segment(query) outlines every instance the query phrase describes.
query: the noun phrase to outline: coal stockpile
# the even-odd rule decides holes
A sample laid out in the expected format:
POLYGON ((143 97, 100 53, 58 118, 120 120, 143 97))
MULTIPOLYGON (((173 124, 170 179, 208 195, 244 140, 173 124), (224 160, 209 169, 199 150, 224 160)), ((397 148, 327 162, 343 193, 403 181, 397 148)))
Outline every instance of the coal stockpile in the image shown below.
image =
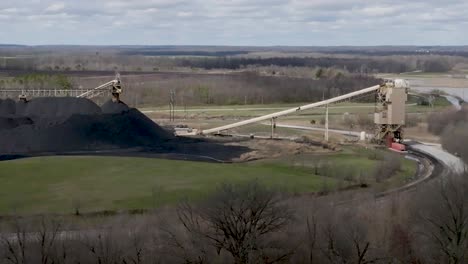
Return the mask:
POLYGON ((102 113, 119 113, 124 112, 129 110, 129 108, 125 103, 120 101, 118 102, 113 102, 111 99, 101 106, 101 108, 102 113))
POLYGON ((136 109, 131 109, 123 103, 108 101, 102 108, 86 98, 39 98, 26 102, 16 102, 9 100, 0 101, 0 154, 30 154, 50 152, 61 152, 107 150, 122 148, 142 147, 147 148, 162 148, 165 143, 173 138, 172 134, 159 126, 136 109))
POLYGON ((0 130, 12 129, 23 125, 31 125, 34 123, 33 120, 27 117, 17 117, 19 118, 14 117, 10 117, 0 116, 0 130))
POLYGON ((102 112, 100 107, 93 102, 87 99, 83 98, 76 98, 70 97, 58 98, 45 97, 34 99, 26 103, 20 102, 16 104, 16 116, 31 116, 47 118, 62 117, 68 117, 75 114, 89 115, 98 114, 102 112))
POLYGON ((7 116, 14 115, 16 111, 16 104, 13 100, 9 99, 4 100, 0 99, 0 116, 7 116))

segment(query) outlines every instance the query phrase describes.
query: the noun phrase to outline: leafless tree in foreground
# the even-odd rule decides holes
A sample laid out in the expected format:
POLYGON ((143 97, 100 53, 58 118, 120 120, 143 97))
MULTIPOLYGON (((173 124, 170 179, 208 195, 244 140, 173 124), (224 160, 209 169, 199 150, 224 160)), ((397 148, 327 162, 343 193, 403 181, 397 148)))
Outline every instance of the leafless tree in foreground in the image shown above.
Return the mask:
POLYGON ((438 182, 431 190, 426 190, 425 195, 421 194, 417 204, 419 209, 418 218, 421 219, 420 233, 424 235, 425 240, 419 244, 427 244, 431 247, 426 250, 432 253, 428 261, 436 263, 445 263, 456 264, 468 262, 468 174, 460 174, 452 173, 438 182))
POLYGON ((327 263, 341 263, 345 264, 350 263, 363 264, 380 263, 386 259, 382 254, 376 254, 375 244, 369 238, 368 232, 369 224, 367 224, 365 219, 359 219, 349 213, 340 213, 322 227, 321 232, 322 232, 320 240, 321 240, 320 250, 325 258, 324 261, 327 263))
MULTIPOLYGON (((223 252, 229 252, 235 263, 271 263, 287 261, 291 253, 276 243, 273 234, 281 231, 292 221, 293 215, 291 211, 280 199, 276 193, 264 187, 257 182, 236 185, 228 184, 222 185, 215 194, 208 198, 206 202, 196 207, 187 203, 181 204, 177 211, 178 219, 182 223, 183 229, 192 241, 191 245, 198 244, 201 253, 195 262, 202 263, 206 262, 207 250, 214 248, 219 256, 223 252), (201 246, 204 242, 209 248, 201 246)), ((178 247, 186 252, 189 247, 185 245, 173 234, 173 240, 178 247)))
POLYGON ((59 219, 54 220, 41 216, 37 221, 24 219, 16 216, 11 222, 8 230, 0 234, 0 253, 3 253, 1 257, 8 263, 39 263, 44 264, 61 263, 65 263, 67 257, 65 244, 59 245, 63 240, 59 241, 59 236, 63 226, 63 222, 59 219), (32 229, 33 226, 37 226, 37 229, 32 229))
POLYGON ((58 253, 57 237, 62 229, 62 223, 58 220, 48 220, 44 217, 41 217, 40 222, 39 231, 36 235, 36 240, 39 247, 40 254, 41 264, 52 264, 60 261, 57 259, 61 259, 64 263, 66 259, 66 253, 60 254, 60 257, 58 253))
POLYGON ((87 257, 89 262, 99 264, 104 264, 125 263, 125 252, 123 244, 128 242, 129 238, 127 236, 123 236, 120 231, 114 228, 115 227, 111 227, 103 230, 98 230, 94 233, 91 233, 86 236, 81 238, 81 242, 88 252, 87 257))
POLYGON ((28 263, 27 252, 29 244, 27 240, 27 232, 25 228, 24 223, 21 219, 15 217, 11 225, 12 229, 11 233, 0 233, 1 245, 2 249, 0 251, 3 253, 1 257, 9 263, 16 264, 23 264, 28 263))

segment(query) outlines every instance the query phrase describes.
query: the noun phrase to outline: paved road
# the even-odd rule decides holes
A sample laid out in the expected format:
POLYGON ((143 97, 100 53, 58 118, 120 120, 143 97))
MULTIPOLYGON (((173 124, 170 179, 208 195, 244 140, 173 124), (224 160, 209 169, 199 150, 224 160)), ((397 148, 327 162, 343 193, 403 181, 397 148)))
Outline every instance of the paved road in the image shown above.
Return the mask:
POLYGON ((455 172, 459 173, 464 172, 465 168, 466 165, 462 162, 462 160, 454 155, 453 155, 439 147, 435 146, 426 145, 421 143, 417 143, 415 144, 411 144, 411 148, 431 156, 438 160, 446 167, 450 169, 455 172))
POLYGON ((461 110, 461 107, 460 102, 456 97, 448 95, 444 96, 442 97, 444 97, 455 107, 457 111, 461 110))
MULTIPOLYGON (((293 108, 293 106, 289 107, 262 107, 240 108, 206 108, 190 109, 184 110, 186 109, 176 109, 175 112, 212 112, 217 111, 215 112, 222 111, 268 111, 279 110, 279 111, 293 108)), ((375 106, 373 105, 360 105, 356 106, 330 106, 329 109, 338 109, 359 108, 375 108, 375 106)), ((140 111, 143 113, 153 113, 164 112, 168 112, 171 111, 167 109, 153 110, 149 110, 141 109, 140 111)), ((407 106, 413 106, 418 104, 407 104, 407 106)))
MULTIPOLYGON (((325 131, 325 128, 314 127, 304 126, 291 125, 283 124, 276 124, 276 127, 283 128, 287 128, 304 130, 315 131, 325 131)), ((329 129, 329 132, 334 133, 351 136, 358 137, 360 137, 361 132, 352 131, 342 130, 333 129, 329 129)), ((271 126, 271 124, 261 123, 265 125, 271 126)))
MULTIPOLYGON (((432 144, 434 145, 425 144, 419 143, 421 144, 415 144, 411 146, 413 148, 419 151, 427 154, 432 156, 438 160, 448 168, 458 173, 464 172, 467 168, 466 166, 460 158, 446 151, 440 145, 432 144)), ((459 101, 456 97, 448 95, 444 96, 457 110, 461 110, 461 106, 459 101)))

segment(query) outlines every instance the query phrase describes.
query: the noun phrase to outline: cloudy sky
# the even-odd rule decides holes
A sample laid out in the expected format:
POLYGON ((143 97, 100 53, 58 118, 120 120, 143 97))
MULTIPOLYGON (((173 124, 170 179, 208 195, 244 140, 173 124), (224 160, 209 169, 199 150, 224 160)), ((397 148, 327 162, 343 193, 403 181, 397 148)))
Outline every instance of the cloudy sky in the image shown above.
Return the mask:
POLYGON ((0 43, 38 45, 42 44, 117 45, 125 44, 136 45, 255 45, 259 46, 282 45, 300 45, 304 46, 325 45, 461 45, 468 44, 468 0, 462 0, 319 0, 64 0, 60 1, 48 0, 0 0, 0 43))

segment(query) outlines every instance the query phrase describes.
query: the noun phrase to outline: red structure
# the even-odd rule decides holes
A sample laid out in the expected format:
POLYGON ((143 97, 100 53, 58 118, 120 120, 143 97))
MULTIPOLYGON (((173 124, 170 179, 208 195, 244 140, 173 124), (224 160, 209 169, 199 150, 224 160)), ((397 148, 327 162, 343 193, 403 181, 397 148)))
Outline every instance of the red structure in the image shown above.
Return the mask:
POLYGON ((392 143, 391 144, 391 149, 402 152, 405 151, 406 151, 406 146, 402 144, 394 142, 392 143))

